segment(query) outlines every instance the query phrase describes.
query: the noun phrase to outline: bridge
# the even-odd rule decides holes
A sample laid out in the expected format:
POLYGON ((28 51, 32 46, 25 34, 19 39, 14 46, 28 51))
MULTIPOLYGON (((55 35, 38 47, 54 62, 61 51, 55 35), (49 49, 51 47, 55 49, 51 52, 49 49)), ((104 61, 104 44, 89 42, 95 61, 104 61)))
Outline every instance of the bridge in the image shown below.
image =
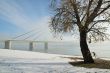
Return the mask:
POLYGON ((69 41, 67 42, 67 41, 32 41, 32 40, 3 40, 2 42, 4 42, 4 49, 12 49, 12 47, 14 45, 14 43, 20 44, 19 43, 27 43, 28 45, 27 47, 30 48, 28 49, 29 51, 33 51, 34 48, 36 47, 33 45, 40 43, 44 44, 44 52, 48 52, 48 47, 50 43, 54 43, 55 44, 55 43, 74 43, 69 41), (17 42, 18 42, 18 43, 17 42))
MULTIPOLYGON (((40 36, 39 31, 41 34, 40 30, 38 31, 35 30, 37 29, 33 29, 29 31, 21 34, 14 37, 10 40, 0 40, 0 42, 3 42, 4 46, 3 48, 8 49, 12 49, 12 45, 13 47, 14 43, 19 42, 16 44, 20 44, 24 42, 28 44, 28 46, 27 46, 29 51, 33 51, 34 47, 35 49, 35 44, 38 45, 36 44, 42 43, 44 47, 44 52, 47 52, 48 51, 48 47, 50 43, 55 43, 53 44, 58 43, 69 43, 67 42, 72 43, 74 42, 67 41, 69 42, 65 41, 61 41, 63 39, 61 38, 60 37, 61 40, 57 41, 40 41, 38 40, 41 35, 40 36), (29 38, 33 38, 31 37, 35 36, 33 40, 29 40, 29 38), (22 36, 24 38, 21 39, 22 36), (34 35, 33 33, 34 31, 34 35), (36 37, 36 38, 35 39, 35 37, 36 37), (19 39, 20 38, 20 41, 19 39)), ((42 34, 43 34, 43 33, 42 32, 42 34)))

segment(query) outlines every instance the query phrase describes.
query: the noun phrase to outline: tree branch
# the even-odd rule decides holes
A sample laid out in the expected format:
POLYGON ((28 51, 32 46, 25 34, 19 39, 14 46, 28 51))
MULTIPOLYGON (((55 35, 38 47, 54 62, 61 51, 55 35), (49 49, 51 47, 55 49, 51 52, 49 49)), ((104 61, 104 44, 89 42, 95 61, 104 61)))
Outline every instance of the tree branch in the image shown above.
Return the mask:
POLYGON ((110 5, 108 5, 108 6, 98 13, 97 16, 104 12, 105 11, 110 7, 110 5))
POLYGON ((77 3, 73 0, 74 1, 69 0, 71 4, 72 5, 76 16, 77 22, 78 27, 81 28, 81 26, 80 23, 81 25, 80 18, 78 12, 77 7, 75 3, 77 3))
POLYGON ((98 3, 97 7, 94 9, 93 13, 91 13, 91 14, 87 19, 85 25, 86 26, 88 26, 94 19, 96 17, 99 10, 102 4, 102 1, 104 0, 99 0, 98 3))
POLYGON ((93 0, 89 0, 89 5, 88 6, 86 14, 87 12, 87 19, 89 17, 90 11, 89 11, 92 4, 93 0))
POLYGON ((110 22, 109 20, 99 20, 95 21, 92 22, 94 22, 90 28, 89 28, 87 32, 91 31, 91 30, 97 23, 104 22, 110 22))

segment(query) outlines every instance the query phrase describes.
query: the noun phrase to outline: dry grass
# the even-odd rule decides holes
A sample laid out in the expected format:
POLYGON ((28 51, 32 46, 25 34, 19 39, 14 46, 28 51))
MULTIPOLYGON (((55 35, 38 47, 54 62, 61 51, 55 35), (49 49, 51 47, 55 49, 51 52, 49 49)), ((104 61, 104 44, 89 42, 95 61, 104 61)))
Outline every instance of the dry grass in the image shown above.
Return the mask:
POLYGON ((69 62, 71 65, 79 67, 92 68, 97 68, 106 69, 110 69, 110 61, 99 59, 97 59, 93 60, 96 62, 92 64, 84 64, 84 62, 82 61, 73 62, 69 62))

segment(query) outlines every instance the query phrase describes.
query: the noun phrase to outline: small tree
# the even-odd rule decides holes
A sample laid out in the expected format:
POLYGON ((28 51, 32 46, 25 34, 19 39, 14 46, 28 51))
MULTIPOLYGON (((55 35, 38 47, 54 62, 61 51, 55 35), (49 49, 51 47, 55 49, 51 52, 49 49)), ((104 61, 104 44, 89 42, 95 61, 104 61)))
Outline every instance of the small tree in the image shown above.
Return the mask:
POLYGON ((52 0, 52 4, 51 6, 53 10, 55 15, 52 17, 50 26, 52 30, 56 33, 72 32, 76 31, 75 30, 79 32, 80 36, 80 46, 82 54, 84 59, 84 63, 94 63, 94 61, 91 55, 90 51, 88 47, 87 40, 87 39, 91 40, 89 42, 93 41, 97 41, 101 40, 103 41, 107 39, 108 37, 107 32, 106 34, 107 27, 110 21, 110 1, 108 0, 52 0))

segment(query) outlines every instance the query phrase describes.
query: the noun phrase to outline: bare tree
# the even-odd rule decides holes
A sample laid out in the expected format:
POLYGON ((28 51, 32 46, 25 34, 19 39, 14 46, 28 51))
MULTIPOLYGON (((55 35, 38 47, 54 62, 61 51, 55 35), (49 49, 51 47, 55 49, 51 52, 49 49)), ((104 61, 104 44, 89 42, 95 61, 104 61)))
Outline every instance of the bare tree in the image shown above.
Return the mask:
POLYGON ((88 39, 90 40, 89 43, 92 41, 98 41, 102 40, 103 41, 109 38, 108 37, 108 36, 106 32, 107 28, 106 26, 108 26, 110 22, 110 1, 108 0, 52 0, 52 4, 51 6, 53 10, 54 14, 54 16, 52 17, 50 26, 52 30, 56 33, 60 33, 71 32, 69 33, 76 31, 78 31, 80 35, 80 46, 82 54, 84 59, 84 63, 94 63, 94 61, 91 55, 90 51, 88 47, 87 40, 88 39))

